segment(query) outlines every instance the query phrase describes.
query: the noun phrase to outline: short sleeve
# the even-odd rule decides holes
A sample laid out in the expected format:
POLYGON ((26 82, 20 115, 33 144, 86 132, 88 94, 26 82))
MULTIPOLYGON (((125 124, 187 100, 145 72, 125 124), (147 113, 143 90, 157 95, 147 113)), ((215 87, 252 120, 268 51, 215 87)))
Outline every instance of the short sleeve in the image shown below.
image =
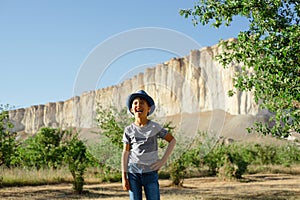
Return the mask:
POLYGON ((168 131, 164 128, 162 127, 158 134, 158 137, 163 138, 167 135, 168 131))
POLYGON ((127 128, 125 128, 123 135, 123 140, 122 138, 123 143, 128 144, 130 144, 130 138, 127 133, 127 128))

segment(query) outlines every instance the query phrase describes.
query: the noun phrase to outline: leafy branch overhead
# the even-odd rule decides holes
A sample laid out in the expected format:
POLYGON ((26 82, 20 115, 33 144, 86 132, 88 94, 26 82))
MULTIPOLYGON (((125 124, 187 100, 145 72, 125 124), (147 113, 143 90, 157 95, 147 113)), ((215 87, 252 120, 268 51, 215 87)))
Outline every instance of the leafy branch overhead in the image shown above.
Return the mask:
MULTIPOLYGON (((300 106, 300 45, 299 41, 300 35, 300 2, 296 0, 229 0, 225 1, 221 0, 201 0, 196 3, 192 9, 181 10, 180 14, 186 18, 192 17, 192 21, 195 26, 200 24, 205 25, 210 24, 218 29, 221 25, 230 26, 235 16, 243 17, 247 19, 249 24, 248 30, 240 32, 235 40, 231 41, 225 41, 221 40, 219 44, 223 47, 224 52, 217 56, 217 60, 225 67, 232 66, 232 64, 241 65, 241 69, 234 78, 233 83, 237 91, 252 91, 254 95, 256 102, 260 104, 261 108, 269 110, 273 114, 270 119, 272 126, 260 123, 257 123, 256 130, 264 134, 269 134, 286 137, 293 131, 300 133, 300 114, 299 110, 300 106)), ((229 95, 233 95, 236 91, 229 91, 229 95)))

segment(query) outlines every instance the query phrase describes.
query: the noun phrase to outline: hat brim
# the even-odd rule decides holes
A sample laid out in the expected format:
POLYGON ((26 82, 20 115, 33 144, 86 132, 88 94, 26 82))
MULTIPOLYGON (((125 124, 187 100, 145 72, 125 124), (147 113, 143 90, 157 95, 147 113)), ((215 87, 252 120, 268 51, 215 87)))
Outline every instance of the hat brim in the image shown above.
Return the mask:
POLYGON ((148 95, 143 94, 139 93, 134 93, 130 95, 129 94, 127 101, 127 107, 129 111, 133 116, 135 114, 131 112, 132 103, 135 98, 139 97, 144 99, 148 102, 150 106, 150 110, 148 114, 149 115, 150 115, 154 112, 155 108, 155 104, 153 99, 148 95))

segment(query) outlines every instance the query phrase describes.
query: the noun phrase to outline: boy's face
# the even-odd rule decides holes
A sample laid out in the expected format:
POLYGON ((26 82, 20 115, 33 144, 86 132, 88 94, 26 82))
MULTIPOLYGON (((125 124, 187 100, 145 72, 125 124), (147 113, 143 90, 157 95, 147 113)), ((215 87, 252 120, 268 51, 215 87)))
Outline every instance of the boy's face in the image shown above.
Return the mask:
POLYGON ((149 106, 147 101, 145 99, 137 97, 137 98, 134 99, 132 103, 131 111, 134 115, 136 117, 147 117, 147 116, 150 111, 150 106, 149 106))

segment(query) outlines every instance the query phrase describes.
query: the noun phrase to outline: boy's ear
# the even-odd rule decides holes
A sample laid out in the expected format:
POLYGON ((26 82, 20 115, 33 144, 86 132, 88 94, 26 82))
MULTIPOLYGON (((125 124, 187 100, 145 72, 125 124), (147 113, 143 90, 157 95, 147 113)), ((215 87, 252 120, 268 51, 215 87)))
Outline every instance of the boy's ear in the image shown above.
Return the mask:
POLYGON ((148 107, 148 116, 150 112, 151 111, 151 107, 148 107))
POLYGON ((131 106, 130 110, 133 114, 133 108, 131 106))

